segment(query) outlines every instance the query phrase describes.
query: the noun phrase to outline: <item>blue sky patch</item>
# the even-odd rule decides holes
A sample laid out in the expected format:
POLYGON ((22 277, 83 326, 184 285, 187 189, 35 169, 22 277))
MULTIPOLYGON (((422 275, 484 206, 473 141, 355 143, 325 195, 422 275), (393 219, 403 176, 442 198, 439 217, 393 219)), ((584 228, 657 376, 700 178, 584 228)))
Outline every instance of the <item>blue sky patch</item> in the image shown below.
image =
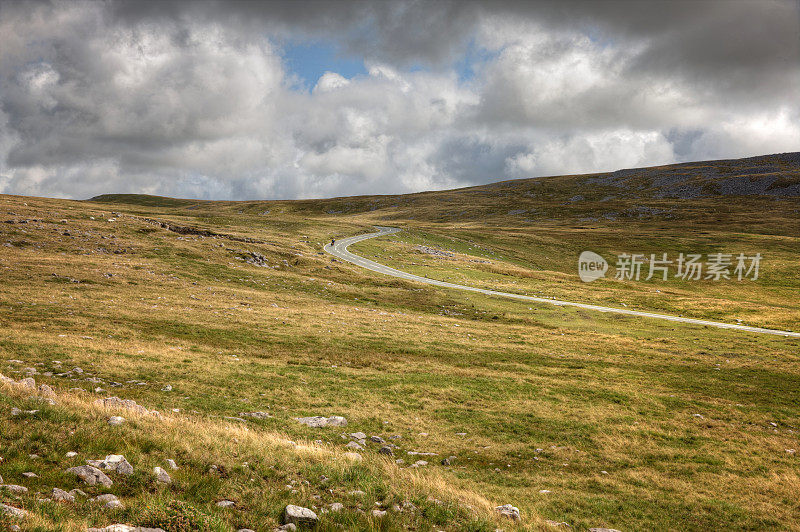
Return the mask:
POLYGON ((311 90, 322 75, 327 71, 335 72, 348 79, 354 76, 367 73, 363 59, 343 54, 333 44, 322 42, 294 42, 286 45, 283 49, 283 57, 288 71, 300 78, 304 90, 311 90))

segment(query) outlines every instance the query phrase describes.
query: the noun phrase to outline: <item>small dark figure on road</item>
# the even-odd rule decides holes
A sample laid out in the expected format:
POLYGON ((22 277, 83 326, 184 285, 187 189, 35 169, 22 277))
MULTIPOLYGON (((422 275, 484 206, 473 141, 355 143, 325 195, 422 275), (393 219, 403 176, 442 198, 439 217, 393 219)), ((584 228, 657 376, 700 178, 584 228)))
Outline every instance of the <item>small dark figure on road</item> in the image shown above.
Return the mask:
POLYGON ((333 237, 331 241, 331 246, 334 246, 335 244, 335 240, 333 237))

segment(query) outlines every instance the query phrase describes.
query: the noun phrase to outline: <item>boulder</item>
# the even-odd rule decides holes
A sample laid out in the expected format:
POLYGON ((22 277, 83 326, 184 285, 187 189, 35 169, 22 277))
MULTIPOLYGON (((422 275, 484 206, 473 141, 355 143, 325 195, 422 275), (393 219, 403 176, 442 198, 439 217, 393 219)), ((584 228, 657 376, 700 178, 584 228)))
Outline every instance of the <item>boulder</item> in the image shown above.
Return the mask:
POLYGON ((388 446, 382 446, 378 451, 378 453, 384 455, 389 456, 393 456, 394 452, 392 448, 388 446))
POLYGON ((153 469, 154 476, 155 475, 158 482, 166 484, 171 484, 171 478, 165 470, 158 466, 153 469))
POLYGON ((0 488, 13 493, 20 494, 28 492, 28 488, 19 485, 9 484, 0 485, 0 488))
POLYGON ((305 527, 314 527, 318 521, 318 516, 310 509, 294 505, 287 505, 284 512, 283 524, 293 524, 300 528, 305 527))
POLYGON ((518 508, 513 506, 510 504, 506 504, 496 507, 495 509, 500 516, 508 518, 514 521, 517 521, 521 519, 520 513, 518 508))
POLYGON ((53 488, 51 495, 51 499, 55 501, 64 502, 75 502, 75 496, 61 489, 57 488, 53 488))
POLYGON ((338 416, 325 417, 321 416, 315 416, 313 417, 309 417, 295 418, 298 422, 313 428, 318 428, 330 426, 336 426, 343 427, 347 425, 347 421, 344 417, 338 416))
POLYGON ((20 519, 24 518, 28 515, 27 511, 8 505, 0 503, 0 512, 13 518, 20 519))
POLYGON ((91 485, 101 484, 105 487, 109 487, 113 485, 112 480, 99 469, 90 465, 82 465, 84 466, 73 467, 66 470, 68 472, 76 475, 83 480, 86 484, 91 485))

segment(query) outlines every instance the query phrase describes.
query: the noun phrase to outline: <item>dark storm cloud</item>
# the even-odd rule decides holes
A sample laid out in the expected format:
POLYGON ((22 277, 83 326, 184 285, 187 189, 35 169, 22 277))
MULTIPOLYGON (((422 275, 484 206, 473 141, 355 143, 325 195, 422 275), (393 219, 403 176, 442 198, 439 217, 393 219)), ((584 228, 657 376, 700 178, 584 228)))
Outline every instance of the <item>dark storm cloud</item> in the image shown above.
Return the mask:
POLYGON ((595 170, 800 149, 800 9, 797 2, 692 1, 424 2, 307 1, 285 2, 220 1, 184 2, 0 2, 0 192, 84 197, 112 190, 214 198, 287 197, 399 192, 479 183, 512 177, 595 170), (368 74, 348 79, 332 71, 322 76, 310 94, 297 90, 283 58, 286 43, 312 40, 365 59, 368 74))

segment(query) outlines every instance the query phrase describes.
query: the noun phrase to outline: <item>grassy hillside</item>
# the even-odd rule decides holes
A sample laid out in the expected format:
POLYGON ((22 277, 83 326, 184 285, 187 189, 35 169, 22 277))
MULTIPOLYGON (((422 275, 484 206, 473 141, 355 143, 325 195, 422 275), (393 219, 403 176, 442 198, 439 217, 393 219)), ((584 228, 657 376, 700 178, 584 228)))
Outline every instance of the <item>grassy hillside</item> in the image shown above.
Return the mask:
POLYGON ((318 529, 413 530, 567 530, 604 526, 622 530, 799 529, 800 341, 451 292, 384 277, 337 261, 321 252, 321 244, 389 221, 405 230, 394 236, 360 243, 351 249, 414 273, 524 293, 794 330, 799 329, 797 251, 800 247, 800 200, 790 192, 798 181, 796 156, 714 163, 679 166, 603 176, 566 176, 415 195, 291 202, 208 202, 124 195, 102 196, 91 203, 0 195, 0 373, 18 382, 28 376, 56 393, 9 382, 0 383, 0 483, 24 486, 28 492, 0 487, 0 502, 30 512, 23 520, 0 516, 0 524, 35 530, 80 530, 119 522, 175 530, 274 530, 288 504, 310 508, 319 516, 318 529), (590 248, 611 260, 618 252, 762 252, 764 260, 758 281, 600 280, 587 285, 577 279, 577 253, 590 248), (114 454, 124 454, 134 474, 109 473, 111 487, 89 486, 66 469, 114 454), (308 428, 295 417, 344 415, 347 427, 308 428), (131 399, 159 416, 98 405, 109 396, 131 399), (730 195, 724 184, 729 176, 759 184, 758 194, 730 195), (663 194, 664 187, 681 187, 686 180, 704 192, 690 200, 663 194), (85 491, 72 502, 51 502, 53 488, 85 491), (494 511, 502 503, 518 506, 522 519, 514 523, 494 511), (107 508, 89 498, 105 493, 116 494, 123 507, 107 508), (667 186, 665 174, 687 170, 686 177, 667 186), (172 483, 159 483, 152 468, 166 469, 172 483), (115 414, 127 419, 120 426, 107 423, 115 414), (391 444, 392 456, 377 452, 391 444))

